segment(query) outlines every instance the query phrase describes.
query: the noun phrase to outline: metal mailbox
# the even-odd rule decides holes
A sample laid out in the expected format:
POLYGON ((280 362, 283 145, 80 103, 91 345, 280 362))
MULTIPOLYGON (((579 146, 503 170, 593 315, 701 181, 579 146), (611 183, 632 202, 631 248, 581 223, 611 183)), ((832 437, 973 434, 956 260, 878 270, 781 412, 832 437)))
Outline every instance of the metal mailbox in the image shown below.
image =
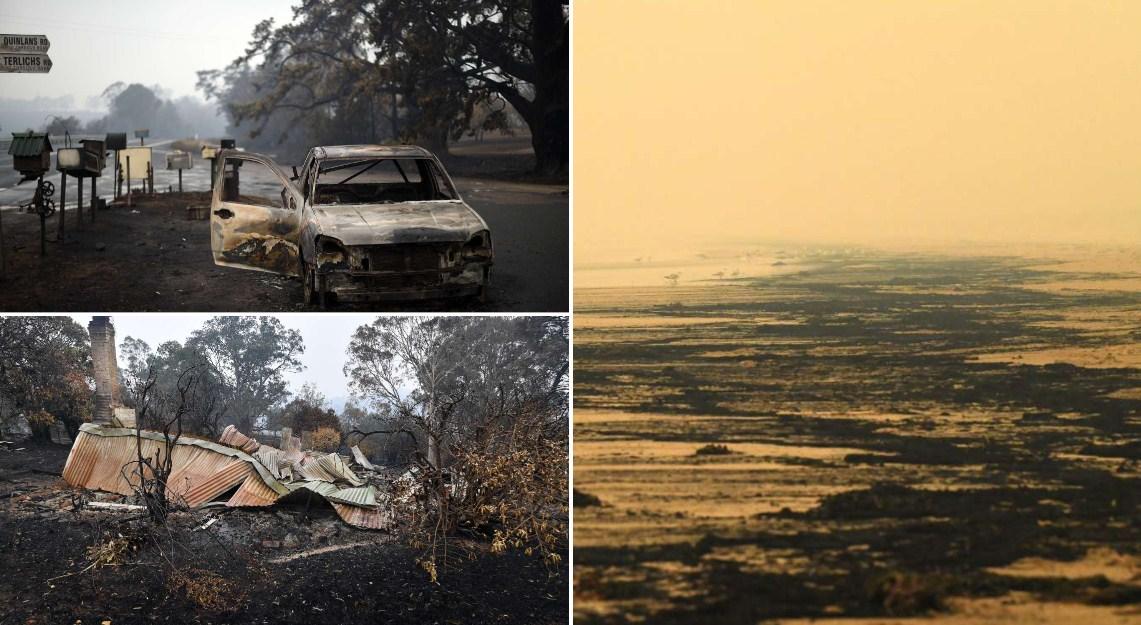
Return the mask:
POLYGON ((149 137, 149 129, 145 128, 135 129, 134 134, 135 138, 145 139, 149 137))
POLYGON ((192 169, 192 161, 191 154, 187 152, 179 150, 174 150, 167 154, 166 161, 166 169, 172 170, 192 169))
POLYGON ((44 133, 28 132, 22 133, 12 133, 12 140, 7 153, 13 157, 14 167, 23 176, 23 180, 33 180, 51 169, 50 154, 53 150, 48 135, 44 133))
POLYGON ((97 159, 98 164, 97 167, 100 172, 106 167, 106 154, 105 141, 93 139, 82 139, 80 142, 84 149, 94 155, 97 159))
POLYGON ((83 148, 70 147, 57 149, 57 170, 79 177, 97 176, 101 173, 97 156, 83 148))
POLYGON ((106 150, 121 150, 127 148, 127 137, 126 133, 108 133, 106 136, 106 150))

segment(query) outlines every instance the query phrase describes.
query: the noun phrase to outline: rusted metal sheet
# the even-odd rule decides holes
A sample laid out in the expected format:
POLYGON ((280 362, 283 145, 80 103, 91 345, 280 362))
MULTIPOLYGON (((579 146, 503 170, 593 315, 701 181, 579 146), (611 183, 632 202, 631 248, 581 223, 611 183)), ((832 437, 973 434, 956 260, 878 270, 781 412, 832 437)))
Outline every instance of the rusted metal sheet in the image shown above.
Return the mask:
POLYGON ((359 465, 368 470, 375 470, 376 468, 367 458, 360 449, 359 446, 354 445, 350 449, 354 459, 359 465))
POLYGON ((362 486, 364 487, 345 488, 339 489, 327 495, 326 498, 333 501, 364 507, 371 507, 376 506, 378 502, 375 489, 371 486, 362 486))
POLYGON ((371 509, 330 501, 330 503, 342 520, 351 525, 363 528, 379 530, 389 529, 394 524, 394 520, 390 512, 379 508, 371 509))
MULTIPOLYGON (((253 472, 252 468, 245 462, 231 460, 213 472, 203 476, 195 475, 193 479, 188 475, 179 475, 180 480, 172 473, 168 491, 175 489, 184 482, 188 489, 182 494, 182 498, 189 507, 196 507, 213 500, 246 480, 253 472)), ((188 463, 184 465, 185 473, 189 474, 200 466, 207 463, 188 463)))
POLYGON ((311 491, 325 497, 339 490, 335 485, 327 481, 315 480, 304 480, 290 483, 286 485, 294 491, 302 489, 311 491))
POLYGON ((270 488, 255 475, 250 475, 242 484, 242 485, 225 504, 230 507, 259 507, 272 505, 281 496, 270 488))
POLYGON ((352 471, 344 460, 339 454, 331 453, 317 459, 318 464, 328 473, 335 477, 331 481, 346 481, 355 486, 360 486, 365 483, 352 471))
MULTIPOLYGON (((130 478, 133 463, 137 463, 135 429, 104 427, 89 423, 82 425, 65 467, 63 477, 69 484, 127 495, 133 493, 130 478)), ((205 480, 236 462, 255 472, 273 490, 279 494, 287 494, 290 490, 275 479, 269 471, 248 454, 214 442, 200 439, 180 439, 175 446, 172 473, 167 483, 173 494, 183 495, 199 486, 205 480)), ((143 457, 152 458, 161 451, 165 453, 166 444, 161 434, 143 430, 139 435, 143 457)), ((239 482, 232 481, 230 487, 239 482)))
POLYGON ((241 433, 234 425, 229 425, 223 431, 219 439, 220 442, 226 445, 240 449, 247 453, 252 453, 258 450, 261 445, 258 441, 241 433))
MULTIPOLYGON (((282 496, 301 488, 326 498, 345 522, 361 528, 386 529, 392 525, 391 513, 380 504, 375 487, 365 486, 337 453, 315 456, 296 450, 287 452, 259 444, 252 456, 240 449, 201 439, 181 439, 169 447, 161 434, 153 432, 132 429, 83 424, 64 468, 63 477, 69 484, 126 495, 134 494, 133 485, 137 482, 138 452, 148 459, 170 452, 172 468, 168 481, 168 497, 184 502, 189 508, 223 504, 220 500, 226 493, 233 492, 223 505, 233 507, 270 506, 282 496)), ((222 439, 248 447, 257 442, 228 427, 222 439)))
POLYGON ((292 463, 288 458, 286 453, 280 450, 266 445, 261 445, 253 455, 255 458, 273 474, 275 478, 280 479, 289 480, 293 479, 292 463))
POLYGON ((316 480, 326 482, 335 482, 342 481, 357 486, 364 484, 363 480, 356 476, 344 461, 338 454, 333 453, 318 457, 308 456, 300 463, 294 465, 299 475, 306 480, 316 480))

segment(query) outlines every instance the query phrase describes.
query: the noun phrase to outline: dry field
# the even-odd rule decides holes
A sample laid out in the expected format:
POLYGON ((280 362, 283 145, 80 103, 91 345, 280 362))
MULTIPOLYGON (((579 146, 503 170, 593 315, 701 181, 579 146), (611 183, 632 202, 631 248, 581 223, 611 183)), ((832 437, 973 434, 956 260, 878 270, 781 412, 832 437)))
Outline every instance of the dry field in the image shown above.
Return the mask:
POLYGON ((1126 623, 1141 619, 1141 252, 1119 249, 1100 264, 1083 250, 1064 250, 1054 257, 857 252, 804 254, 790 263, 798 269, 774 275, 657 287, 580 289, 575 296, 575 620, 581 623, 704 623, 715 613, 721 623, 841 618, 844 623, 924 622, 971 623, 1126 623))

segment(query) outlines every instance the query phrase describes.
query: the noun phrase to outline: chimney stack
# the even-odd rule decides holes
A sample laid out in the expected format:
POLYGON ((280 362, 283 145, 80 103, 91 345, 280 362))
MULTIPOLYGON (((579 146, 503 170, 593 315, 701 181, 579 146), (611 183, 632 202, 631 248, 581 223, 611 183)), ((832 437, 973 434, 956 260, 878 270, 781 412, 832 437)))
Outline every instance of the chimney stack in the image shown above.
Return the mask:
POLYGON ((114 327, 109 316, 94 316, 88 326, 91 343, 91 354, 93 358, 96 392, 93 422, 102 425, 111 425, 116 408, 122 405, 120 396, 119 375, 117 364, 115 334, 114 327))

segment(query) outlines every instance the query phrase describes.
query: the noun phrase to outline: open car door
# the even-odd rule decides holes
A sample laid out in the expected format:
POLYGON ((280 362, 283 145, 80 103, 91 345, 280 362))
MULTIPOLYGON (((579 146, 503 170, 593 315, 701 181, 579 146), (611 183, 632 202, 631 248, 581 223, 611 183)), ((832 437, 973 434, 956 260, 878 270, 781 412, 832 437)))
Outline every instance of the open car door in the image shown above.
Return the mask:
POLYGON ((220 169, 213 191, 210 211, 212 252, 216 264, 258 270, 287 275, 299 275, 300 269, 298 245, 300 226, 301 201, 296 189, 277 165, 270 159, 260 155, 225 150, 219 155, 220 169))

